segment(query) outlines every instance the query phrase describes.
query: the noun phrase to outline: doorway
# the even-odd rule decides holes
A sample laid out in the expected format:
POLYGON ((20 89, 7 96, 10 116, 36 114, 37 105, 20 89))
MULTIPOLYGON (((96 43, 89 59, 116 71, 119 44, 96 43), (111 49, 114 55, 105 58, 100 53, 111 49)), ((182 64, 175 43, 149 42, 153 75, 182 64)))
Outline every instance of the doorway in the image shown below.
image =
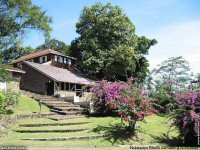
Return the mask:
POLYGON ((48 81, 47 83, 46 81, 46 86, 47 90, 46 88, 47 94, 47 95, 51 95, 50 96, 54 95, 54 81, 48 81))

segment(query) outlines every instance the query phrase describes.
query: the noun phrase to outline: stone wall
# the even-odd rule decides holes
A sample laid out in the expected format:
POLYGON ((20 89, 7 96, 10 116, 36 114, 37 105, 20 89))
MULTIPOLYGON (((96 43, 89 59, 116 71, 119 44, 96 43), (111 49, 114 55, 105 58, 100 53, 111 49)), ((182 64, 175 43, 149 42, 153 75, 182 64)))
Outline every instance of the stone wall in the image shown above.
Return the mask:
POLYGON ((83 96, 81 97, 80 98, 80 102, 89 101, 91 101, 92 97, 92 93, 88 92, 84 92, 83 96))
POLYGON ((10 90, 14 92, 19 93, 20 91, 20 83, 17 81, 9 81, 11 82, 7 83, 7 90, 10 90))

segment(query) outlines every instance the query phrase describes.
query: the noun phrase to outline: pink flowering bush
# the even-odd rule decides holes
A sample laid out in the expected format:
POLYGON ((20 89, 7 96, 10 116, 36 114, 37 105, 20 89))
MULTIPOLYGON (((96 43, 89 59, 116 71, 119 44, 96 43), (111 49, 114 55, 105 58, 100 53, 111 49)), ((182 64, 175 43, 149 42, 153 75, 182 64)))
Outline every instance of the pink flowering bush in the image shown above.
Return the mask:
POLYGON ((200 128, 199 130, 198 123, 200 126, 200 96, 198 92, 190 91, 192 90, 188 90, 182 93, 177 93, 175 97, 175 101, 177 106, 177 109, 174 111, 173 116, 175 119, 175 120, 174 124, 178 127, 180 131, 180 135, 184 141, 185 144, 190 145, 195 145, 198 143, 197 140, 197 136, 199 133, 200 128))
POLYGON ((144 120, 145 117, 157 112, 154 108, 154 104, 149 98, 146 92, 141 88, 137 87, 133 84, 132 83, 132 79, 130 79, 127 83, 122 81, 116 82, 109 82, 105 80, 97 82, 97 83, 91 90, 94 94, 93 101, 94 99, 96 111, 105 113, 108 112, 117 112, 117 113, 123 120, 128 121, 130 129, 133 130, 135 129, 135 125, 137 121, 144 120))

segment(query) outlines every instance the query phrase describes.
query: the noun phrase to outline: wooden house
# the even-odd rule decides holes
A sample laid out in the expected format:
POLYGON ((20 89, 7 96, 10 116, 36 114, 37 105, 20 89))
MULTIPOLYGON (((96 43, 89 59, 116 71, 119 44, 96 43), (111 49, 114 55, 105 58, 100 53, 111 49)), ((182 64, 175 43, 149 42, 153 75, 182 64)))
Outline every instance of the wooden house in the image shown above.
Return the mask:
POLYGON ((64 97, 69 96, 77 96, 81 97, 81 96, 89 94, 89 88, 93 83, 94 82, 90 80, 85 77, 80 71, 75 68, 76 62, 76 58, 66 56, 57 51, 50 49, 44 49, 22 57, 12 62, 13 66, 18 68, 24 70, 26 73, 22 75, 21 80, 21 84, 20 82, 21 89, 28 90, 37 93, 48 95, 55 95, 59 94, 59 95, 64 97))

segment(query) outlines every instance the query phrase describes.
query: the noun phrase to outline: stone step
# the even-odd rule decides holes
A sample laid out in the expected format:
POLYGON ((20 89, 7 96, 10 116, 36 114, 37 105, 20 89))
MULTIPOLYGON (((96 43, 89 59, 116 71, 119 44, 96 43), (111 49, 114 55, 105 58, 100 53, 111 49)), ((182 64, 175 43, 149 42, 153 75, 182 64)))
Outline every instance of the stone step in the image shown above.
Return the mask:
POLYGON ((43 124, 20 124, 19 127, 36 127, 51 126, 69 126, 74 125, 87 124, 92 122, 70 122, 68 123, 57 123, 43 124))
POLYGON ((82 136, 68 137, 59 137, 55 138, 57 137, 53 138, 23 138, 20 140, 25 140, 40 141, 59 141, 74 140, 88 139, 101 138, 105 136, 100 134, 98 135, 94 135, 86 136, 82 136))
POLYGON ((80 107, 76 107, 70 106, 72 107, 53 107, 53 109, 61 111, 66 111, 64 110, 69 111, 74 111, 81 110, 79 111, 83 110, 82 111, 87 110, 85 109, 80 107))
POLYGON ((80 107, 80 105, 70 104, 72 105, 61 106, 63 105, 59 106, 52 106, 55 107, 63 108, 68 107, 80 107))
POLYGON ((37 99, 49 99, 54 97, 48 96, 35 96, 32 98, 37 99))
POLYGON ((56 114, 58 115, 52 115, 45 118, 51 119, 57 121, 67 119, 81 118, 85 118, 87 116, 83 115, 78 115, 80 114, 76 115, 62 115, 56 114))
MULTIPOLYGON (((49 102, 44 101, 45 104, 70 104, 71 106, 71 103, 65 102, 53 101, 47 101, 49 102)), ((43 101, 42 100, 42 102, 43 102, 43 101)))
POLYGON ((42 103, 50 107, 70 107, 74 105, 72 104, 68 103, 70 104, 66 103, 42 103))
POLYGON ((88 112, 85 111, 81 111, 83 110, 79 111, 81 110, 77 111, 62 111, 51 109, 50 110, 50 111, 55 112, 62 115, 74 115, 81 114, 85 114, 88 112))
POLYGON ((62 130, 64 129, 60 130, 55 130, 57 129, 51 130, 13 130, 14 132, 25 133, 40 133, 55 132, 63 132, 61 133, 66 132, 80 132, 88 129, 86 128, 82 129, 68 129, 62 130))
POLYGON ((54 100, 53 100, 42 100, 39 102, 46 103, 63 103, 72 104, 64 101, 54 100))

